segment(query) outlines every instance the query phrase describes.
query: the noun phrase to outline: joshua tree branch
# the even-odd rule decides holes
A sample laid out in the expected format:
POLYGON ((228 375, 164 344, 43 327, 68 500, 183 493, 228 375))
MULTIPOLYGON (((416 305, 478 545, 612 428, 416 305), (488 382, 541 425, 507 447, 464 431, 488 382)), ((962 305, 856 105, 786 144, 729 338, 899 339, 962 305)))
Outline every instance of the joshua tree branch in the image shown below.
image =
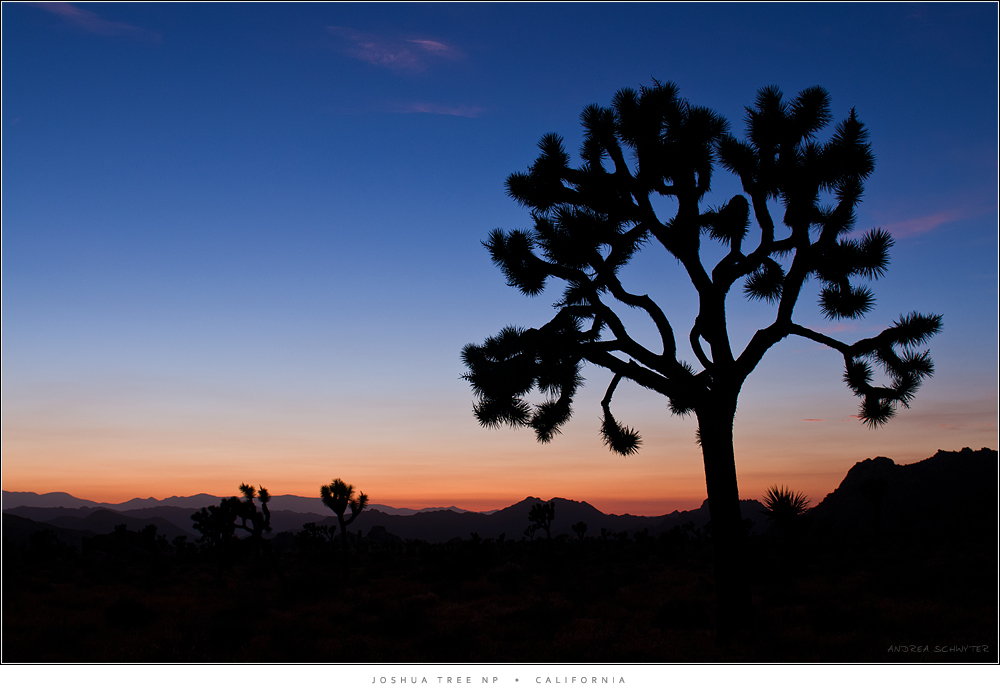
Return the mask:
POLYGON ((700 338, 701 336, 697 318, 689 336, 691 346, 697 357, 702 365, 706 370, 710 369, 713 365, 705 353, 700 343, 700 338))
POLYGON ((605 407, 609 407, 614 393, 622 377, 622 374, 616 372, 613 377, 607 389, 604 397, 601 402, 601 405, 605 407))
POLYGON ((676 358, 676 344, 673 330, 671 324, 662 310, 648 295, 635 295, 624 290, 619 280, 615 278, 608 285, 614 297, 628 306, 641 308, 651 317, 661 336, 663 348, 662 356, 672 359, 676 358))
POLYGON ((816 331, 791 323, 788 333, 804 337, 837 350, 846 356, 850 353, 851 347, 846 344, 836 340, 816 331))
POLYGON ((583 344, 581 352, 581 357, 594 364, 605 368, 640 385, 668 396, 676 390, 670 380, 666 377, 633 361, 627 362, 602 350, 592 350, 589 345, 583 344))
POLYGON ((597 293, 593 292, 589 300, 592 306, 606 325, 610 328, 616 339, 617 349, 638 361, 651 370, 663 371, 665 373, 669 370, 671 362, 677 363, 675 360, 667 360, 662 356, 657 355, 640 344, 629 335, 621 319, 597 297, 597 293))

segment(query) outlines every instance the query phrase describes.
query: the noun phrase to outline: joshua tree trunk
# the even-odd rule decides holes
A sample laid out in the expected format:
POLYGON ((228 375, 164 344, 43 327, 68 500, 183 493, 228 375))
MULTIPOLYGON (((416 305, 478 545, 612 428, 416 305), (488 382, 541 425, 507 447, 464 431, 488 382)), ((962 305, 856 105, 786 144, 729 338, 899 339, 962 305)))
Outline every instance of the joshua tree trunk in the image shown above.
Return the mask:
POLYGON ((349 550, 347 535, 347 523, 344 518, 343 514, 337 514, 341 533, 341 538, 344 561, 346 562, 347 555, 349 550))
POLYGON ((733 439, 733 428, 735 412, 735 397, 730 403, 698 410, 699 432, 704 460, 711 525, 718 607, 718 626, 720 639, 727 640, 749 624, 751 606, 751 594, 746 565, 746 533, 740 508, 733 439))

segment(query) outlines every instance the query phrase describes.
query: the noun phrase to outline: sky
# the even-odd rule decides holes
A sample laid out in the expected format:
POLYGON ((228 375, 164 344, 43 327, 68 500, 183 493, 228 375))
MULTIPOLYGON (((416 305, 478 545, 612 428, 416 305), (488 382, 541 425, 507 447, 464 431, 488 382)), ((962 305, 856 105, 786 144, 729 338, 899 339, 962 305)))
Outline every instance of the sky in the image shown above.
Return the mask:
MULTIPOLYGON (((473 393, 462 378, 461 348, 509 325, 540 326, 551 317, 555 293, 529 299, 508 286, 480 243, 494 229, 528 228, 529 213, 505 195, 505 178, 533 163, 542 134, 558 132, 573 153, 582 142, 579 114, 590 103, 608 106, 618 89, 672 80, 690 102, 714 109, 742 136, 744 109, 764 85, 778 85, 788 98, 816 84, 829 90, 835 121, 854 108, 869 130, 877 163, 858 211, 857 230, 885 227, 896 239, 888 274, 874 284, 877 308, 863 320, 830 323, 816 308, 817 284, 807 285, 795 320, 850 342, 876 333, 909 311, 944 314, 944 330, 928 344, 937 369, 910 407, 876 432, 857 421, 858 401, 843 384, 840 354, 793 336, 771 350, 743 388, 734 432, 741 498, 761 498, 769 485, 786 485, 820 501, 857 461, 881 455, 909 464, 943 450, 997 448, 997 6, 992 3, 905 4, 174 4, 4 3, 2 7, 2 489, 65 493, 100 502, 203 493, 233 495, 241 481, 265 486, 274 494, 318 495, 319 487, 340 476, 383 505, 494 510, 530 496, 586 500, 605 512, 656 515, 699 506, 707 493, 694 419, 671 416, 662 397, 624 383, 615 397, 615 416, 643 435, 644 447, 632 458, 612 454, 600 443, 600 405, 611 375, 588 366, 571 423, 550 444, 539 444, 530 430, 483 430, 472 417, 473 393)), ((629 291, 651 294, 685 334, 694 318, 694 293, 674 261, 650 246, 623 274, 629 291)), ((771 319, 767 306, 745 304, 737 287, 728 304, 733 342, 740 346, 771 319)), ((714 205, 738 191, 721 171, 706 201, 714 205)))

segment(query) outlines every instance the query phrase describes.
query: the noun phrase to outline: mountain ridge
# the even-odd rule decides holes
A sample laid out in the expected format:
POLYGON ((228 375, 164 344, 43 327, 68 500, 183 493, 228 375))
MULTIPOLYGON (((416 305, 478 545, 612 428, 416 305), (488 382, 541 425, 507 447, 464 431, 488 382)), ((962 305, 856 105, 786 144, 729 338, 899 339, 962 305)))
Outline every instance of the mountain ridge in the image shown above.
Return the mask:
MULTIPOLYGON (((20 507, 77 509, 86 507, 95 508, 106 508, 121 512, 128 512, 159 507, 177 507, 197 509, 218 503, 220 499, 234 495, 214 495, 203 493, 187 496, 170 496, 161 500, 153 497, 144 498, 136 497, 122 503, 102 503, 77 497, 64 492, 37 493, 25 491, 4 491, 2 493, 2 509, 7 510, 20 507)), ((287 494, 272 496, 268 507, 273 511, 326 514, 330 512, 319 497, 307 497, 287 494)), ((497 510, 482 512, 472 512, 455 506, 414 509, 405 507, 400 508, 379 504, 370 504, 368 509, 378 509, 388 514, 405 516, 429 511, 450 510, 460 513, 475 513, 490 514, 497 510)))
MULTIPOLYGON (((883 456, 864 460, 851 466, 840 485, 807 513, 818 528, 897 533, 916 528, 940 533, 943 519, 949 525, 996 523, 997 452, 986 448, 976 451, 966 448, 958 452, 939 451, 930 458, 902 466, 883 456)), ((2 492, 5 527, 9 513, 24 519, 81 532, 106 533, 111 517, 133 530, 153 522, 168 539, 185 534, 192 540, 197 537, 190 515, 203 506, 217 504, 221 498, 203 494, 186 497, 134 499, 119 505, 102 505, 73 497, 67 493, 2 492), (86 502, 82 507, 13 505, 17 501, 86 502), (162 504, 167 501, 202 503, 191 507, 162 504), (127 509, 122 507, 159 502, 157 506, 127 509)), ((530 507, 544 500, 531 496, 502 509, 488 512, 471 512, 453 507, 412 511, 372 504, 352 525, 351 532, 386 534, 404 539, 440 542, 472 536, 517 539, 526 533, 530 507)), ((688 524, 700 530, 710 521, 707 499, 699 508, 655 516, 605 514, 588 503, 555 496, 555 518, 551 528, 552 535, 575 535, 570 526, 582 521, 587 527, 587 535, 649 532, 654 535, 688 524)), ((299 531, 306 522, 337 527, 337 520, 320 500, 283 494, 270 504, 273 534, 299 531), (307 501, 311 505, 297 507, 311 511, 294 511, 297 501, 307 501)), ((741 500, 742 515, 750 522, 750 533, 763 533, 770 525, 758 500, 741 500)))

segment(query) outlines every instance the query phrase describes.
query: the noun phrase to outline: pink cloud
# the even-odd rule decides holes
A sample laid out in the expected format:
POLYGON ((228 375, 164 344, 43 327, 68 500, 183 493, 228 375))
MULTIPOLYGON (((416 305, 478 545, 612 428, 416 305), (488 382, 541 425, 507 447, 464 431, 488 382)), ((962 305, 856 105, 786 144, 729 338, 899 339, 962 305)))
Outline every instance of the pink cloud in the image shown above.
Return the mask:
POLYGON ((822 419, 815 419, 805 418, 801 420, 807 422, 823 422, 826 420, 822 419))
POLYGON ((996 212, 995 190, 982 189, 970 191, 958 200, 953 200, 950 207, 912 217, 899 214, 899 207, 892 211, 884 211, 878 216, 881 226, 887 230, 897 239, 915 237, 930 233, 942 226, 957 221, 976 218, 996 212))
POLYGON ((414 39, 409 39, 409 43, 417 44, 422 49, 430 53, 454 59, 458 58, 457 52, 454 48, 439 42, 430 40, 414 39))
POLYGON ((157 41, 161 40, 159 34, 129 24, 104 19, 92 11, 81 9, 69 3, 61 2, 53 3, 31 3, 35 6, 46 11, 59 16, 71 25, 90 33, 107 36, 127 36, 135 38, 142 38, 157 41))
POLYGON ((328 32, 342 39, 341 51, 345 54, 368 63, 395 69, 420 71, 427 67, 427 57, 433 56, 456 60, 461 56, 455 48, 434 40, 424 39, 411 39, 401 40, 357 31, 348 27, 328 26, 328 32))
POLYGON ((971 211, 959 208, 899 221, 886 226, 895 238, 902 238, 918 236, 927 233, 944 224, 962 219, 969 216, 971 211))
POLYGON ((402 110, 403 113, 421 113, 457 116, 461 117, 474 118, 480 115, 485 110, 481 107, 455 106, 425 103, 416 103, 405 106, 402 110))

